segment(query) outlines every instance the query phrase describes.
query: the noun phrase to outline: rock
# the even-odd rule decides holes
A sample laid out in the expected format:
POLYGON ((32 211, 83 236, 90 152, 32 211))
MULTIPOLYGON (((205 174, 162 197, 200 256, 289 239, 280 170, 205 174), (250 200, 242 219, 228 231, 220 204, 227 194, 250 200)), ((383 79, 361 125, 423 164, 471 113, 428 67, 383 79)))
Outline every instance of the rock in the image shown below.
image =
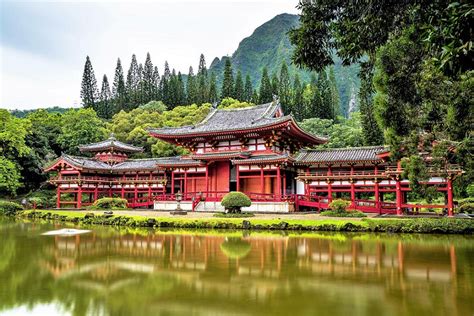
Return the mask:
POLYGON ((462 213, 457 213, 459 214, 455 214, 454 217, 456 218, 471 219, 471 218, 468 214, 462 213))
POLYGON ((85 219, 93 218, 95 215, 94 213, 86 213, 84 216, 85 219))
POLYGON ((289 224, 286 222, 282 222, 279 224, 279 228, 282 230, 286 230, 288 228, 289 224))
POLYGON ((156 225, 156 219, 152 218, 148 218, 147 222, 147 226, 152 227, 156 225))
POLYGON ((242 228, 245 229, 251 229, 251 225, 250 221, 246 220, 243 220, 242 224, 242 228))
POLYGON ((113 215, 113 211, 104 211, 104 215, 113 215))

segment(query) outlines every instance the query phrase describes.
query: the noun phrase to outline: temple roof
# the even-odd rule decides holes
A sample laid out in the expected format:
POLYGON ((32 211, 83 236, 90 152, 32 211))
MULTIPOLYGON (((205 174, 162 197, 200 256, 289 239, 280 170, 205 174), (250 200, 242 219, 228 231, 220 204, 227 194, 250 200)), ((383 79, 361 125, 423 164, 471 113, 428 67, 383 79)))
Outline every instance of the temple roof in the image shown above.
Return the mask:
POLYGON ((369 147, 338 148, 328 149, 302 150, 296 157, 296 163, 301 165, 315 163, 323 163, 346 162, 384 162, 378 155, 379 154, 388 151, 388 147, 382 146, 371 146, 369 147))
POLYGON ((83 145, 79 146, 79 150, 82 152, 93 152, 111 150, 111 151, 122 152, 134 153, 143 151, 143 147, 138 147, 121 142, 115 139, 115 138, 112 134, 108 139, 100 142, 83 145))
POLYGON ((52 169, 62 160, 67 163, 76 168, 81 169, 100 171, 106 171, 110 172, 117 171, 140 170, 155 170, 160 167, 183 166, 196 166, 201 164, 201 162, 193 159, 184 159, 178 156, 176 157, 152 158, 142 159, 131 159, 112 165, 96 160, 93 158, 73 156, 64 154, 56 160, 56 162, 44 170, 47 171, 52 169))
POLYGON ((215 151, 217 152, 209 152, 197 154, 193 154, 189 156, 193 159, 200 160, 213 160, 221 159, 242 158, 246 158, 250 156, 251 152, 247 151, 227 151, 219 152, 215 151))
POLYGON ((290 155, 286 154, 270 154, 266 155, 256 155, 246 159, 232 160, 232 164, 236 165, 247 164, 245 165, 252 164, 273 163, 278 163, 288 161, 294 161, 294 160, 290 155))
POLYGON ((196 125, 179 127, 167 127, 148 130, 152 135, 159 138, 168 139, 172 139, 181 137, 202 136, 212 134, 239 133, 247 133, 253 130, 265 129, 272 130, 275 125, 289 126, 290 123, 295 127, 296 133, 306 140, 316 144, 325 143, 326 139, 309 134, 300 129, 290 114, 283 117, 279 101, 275 99, 273 102, 251 107, 232 109, 212 109, 206 118, 196 125))

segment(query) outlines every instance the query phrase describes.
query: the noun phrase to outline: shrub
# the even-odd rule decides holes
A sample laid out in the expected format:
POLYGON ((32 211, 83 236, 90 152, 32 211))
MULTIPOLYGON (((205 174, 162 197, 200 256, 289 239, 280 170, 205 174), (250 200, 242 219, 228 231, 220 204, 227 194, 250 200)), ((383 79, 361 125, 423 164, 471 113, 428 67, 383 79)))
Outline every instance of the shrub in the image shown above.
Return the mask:
POLYGON ((254 214, 249 212, 235 213, 222 213, 218 212, 220 213, 216 213, 212 216, 216 217, 225 218, 241 218, 252 217, 256 216, 254 214))
POLYGON ((329 211, 324 211, 320 213, 322 216, 337 217, 367 217, 365 216, 367 215, 360 211, 354 210, 347 211, 343 212, 328 210, 329 211))
POLYGON ((469 197, 467 198, 466 198, 458 200, 458 205, 461 206, 465 204, 472 203, 474 203, 474 197, 469 197))
POLYGON ((37 207, 44 208, 56 207, 56 191, 52 190, 37 190, 26 195, 25 197, 30 204, 36 203, 37 207))
POLYGON ((458 211, 461 213, 470 213, 468 214, 474 213, 474 203, 463 203, 458 207, 458 211))
POLYGON ((127 201, 126 199, 118 198, 112 198, 106 197, 108 198, 101 198, 95 201, 90 207, 92 209, 98 209, 100 210, 105 209, 126 209, 127 207, 127 201))
POLYGON ((342 200, 340 199, 336 199, 329 204, 330 209, 335 213, 338 213, 345 214, 346 212, 347 207, 349 207, 351 203, 350 201, 342 200))
POLYGON ((221 205, 225 208, 226 212, 233 213, 240 213, 242 207, 248 207, 251 205, 251 201, 249 197, 243 193, 241 192, 229 192, 223 197, 221 201, 221 205))
POLYGON ((3 214, 8 216, 12 216, 16 214, 19 211, 23 209, 21 205, 17 203, 8 201, 0 201, 0 214, 3 214))

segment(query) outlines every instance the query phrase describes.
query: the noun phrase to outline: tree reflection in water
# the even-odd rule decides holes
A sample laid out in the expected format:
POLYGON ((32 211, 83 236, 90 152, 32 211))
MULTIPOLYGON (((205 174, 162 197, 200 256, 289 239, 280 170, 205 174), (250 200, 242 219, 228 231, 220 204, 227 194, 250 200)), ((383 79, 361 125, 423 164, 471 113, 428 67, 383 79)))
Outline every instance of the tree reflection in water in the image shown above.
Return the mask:
POLYGON ((246 235, 236 232, 198 232, 148 231, 120 232, 110 228, 94 227, 92 234, 72 237, 53 237, 39 236, 43 232, 56 227, 49 224, 0 223, 1 246, 0 251, 0 312, 7 312, 16 307, 56 303, 73 315, 100 314, 116 315, 201 314, 285 315, 296 312, 300 314, 332 314, 337 315, 422 314, 469 315, 474 308, 472 301, 474 244, 472 236, 423 236, 415 235, 397 236, 366 234, 314 234, 285 236, 275 233, 251 233, 246 235))

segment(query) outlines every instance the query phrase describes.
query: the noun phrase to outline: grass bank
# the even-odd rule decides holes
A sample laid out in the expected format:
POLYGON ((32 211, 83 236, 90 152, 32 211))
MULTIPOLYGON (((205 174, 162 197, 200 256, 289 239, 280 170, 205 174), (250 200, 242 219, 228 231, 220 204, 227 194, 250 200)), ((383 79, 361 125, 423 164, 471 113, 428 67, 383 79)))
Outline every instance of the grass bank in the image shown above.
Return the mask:
POLYGON ((304 231, 330 231, 353 232, 374 232, 407 233, 466 234, 472 234, 474 230, 474 220, 444 218, 438 219, 425 218, 403 219, 389 219, 365 218, 361 220, 345 219, 320 219, 316 220, 278 219, 266 219, 250 218, 246 219, 234 218, 206 218, 166 217, 150 217, 135 215, 121 215, 117 212, 112 215, 96 215, 82 212, 66 211, 31 210, 18 212, 16 218, 41 219, 68 222, 87 225, 106 225, 130 227, 173 228, 202 229, 233 229, 256 230, 281 230, 304 231))

